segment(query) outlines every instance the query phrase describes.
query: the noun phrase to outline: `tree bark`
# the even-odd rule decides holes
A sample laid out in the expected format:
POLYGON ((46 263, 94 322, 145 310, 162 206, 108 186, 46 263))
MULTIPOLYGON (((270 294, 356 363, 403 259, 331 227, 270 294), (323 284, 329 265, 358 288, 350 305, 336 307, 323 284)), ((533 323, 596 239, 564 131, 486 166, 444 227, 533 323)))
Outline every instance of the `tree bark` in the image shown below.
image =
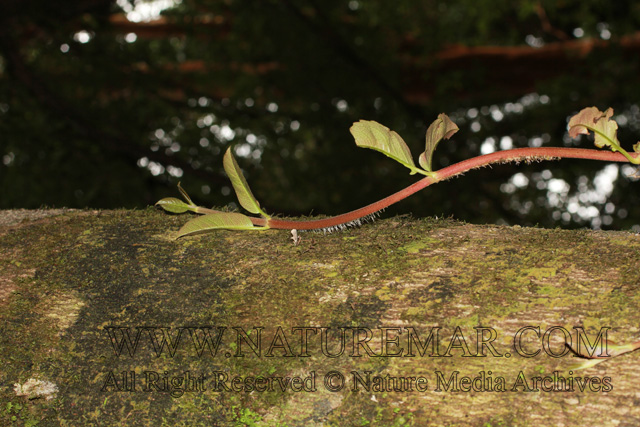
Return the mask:
POLYGON ((7 425, 144 425, 289 425, 396 425, 554 425, 577 426, 603 424, 635 425, 640 422, 637 385, 640 380, 634 352, 581 371, 571 369, 580 360, 565 352, 564 341, 575 343, 579 332, 593 345, 599 333, 620 345, 638 340, 640 236, 627 232, 570 231, 466 224, 447 219, 393 217, 331 235, 304 233, 296 246, 285 231, 247 232, 221 231, 175 240, 176 231, 188 218, 150 209, 141 211, 0 211, 0 360, 0 424, 7 425), (24 384, 31 378, 54 384, 58 392, 17 396, 13 384, 24 384), (118 348, 127 332, 136 346, 118 348), (430 332, 439 342, 426 344, 430 332), (211 339, 209 348, 203 343, 206 332, 211 339))

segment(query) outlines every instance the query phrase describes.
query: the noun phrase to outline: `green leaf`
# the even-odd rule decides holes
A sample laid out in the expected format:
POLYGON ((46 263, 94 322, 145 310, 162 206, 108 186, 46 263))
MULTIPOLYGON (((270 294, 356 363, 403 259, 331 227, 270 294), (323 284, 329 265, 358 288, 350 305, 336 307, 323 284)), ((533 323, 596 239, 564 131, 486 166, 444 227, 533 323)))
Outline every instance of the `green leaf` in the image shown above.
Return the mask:
POLYGON ((411 170, 411 174, 415 174, 418 170, 415 165, 408 147, 404 141, 397 133, 374 121, 361 120, 352 125, 350 131, 359 147, 369 148, 378 151, 399 162, 411 170))
POLYGON ((155 204, 160 207, 169 212, 176 213, 183 213, 187 211, 199 212, 201 208, 194 204, 186 192, 181 186, 178 182, 178 188, 187 203, 183 202, 183 201, 176 198, 171 197, 162 199, 155 204))
POLYGON ((233 155, 230 147, 226 152, 223 159, 223 166, 232 183, 234 189, 240 204, 248 211, 255 214, 259 214, 266 218, 270 218, 267 214, 262 211, 259 203, 253 195, 244 176, 233 155))
POLYGON ((254 227, 249 217, 238 213, 234 213, 220 212, 222 213, 217 213, 200 216, 189 221, 179 230, 178 237, 219 229, 236 230, 240 230, 263 229, 261 228, 254 227))
POLYGON ((426 134, 426 145, 425 152, 422 153, 419 158, 419 164, 427 171, 432 172, 432 156, 438 143, 443 139, 448 139, 459 130, 458 126, 445 114, 441 113, 438 117, 429 127, 426 134))
POLYGON ((591 131, 594 132, 595 140, 595 145, 600 148, 607 146, 611 146, 613 151, 620 151, 620 145, 616 135, 618 126, 615 121, 610 119, 613 114, 613 109, 609 108, 604 112, 599 111, 597 107, 589 107, 582 110, 570 119, 569 124, 569 135, 574 138, 581 134, 587 134, 591 131))
POLYGON ((167 197, 169 198, 164 198, 158 201, 155 205, 160 207, 169 212, 174 213, 183 213, 190 210, 193 210, 192 207, 181 200, 173 197, 167 197))

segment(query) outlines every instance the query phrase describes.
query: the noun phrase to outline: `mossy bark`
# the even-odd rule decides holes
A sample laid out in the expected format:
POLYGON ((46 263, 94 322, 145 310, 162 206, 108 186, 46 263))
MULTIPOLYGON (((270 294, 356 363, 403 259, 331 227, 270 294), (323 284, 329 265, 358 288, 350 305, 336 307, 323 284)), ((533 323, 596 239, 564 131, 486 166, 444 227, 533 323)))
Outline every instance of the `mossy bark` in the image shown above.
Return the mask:
POLYGON ((304 233, 296 246, 285 231, 247 232, 222 231, 175 240, 176 231, 188 217, 169 215, 152 209, 139 211, 0 212, 0 291, 0 425, 75 426, 79 425, 168 426, 263 425, 267 426, 358 425, 400 426, 457 425, 637 425, 640 421, 637 352, 617 357, 586 370, 571 371, 578 360, 570 355, 550 357, 564 352, 562 329, 554 329, 548 347, 543 349, 543 333, 556 325, 576 336, 574 327, 583 327, 591 342, 607 327, 608 338, 621 344, 636 341, 639 334, 640 236, 625 232, 571 231, 472 225, 446 220, 395 217, 331 235, 304 233), (59 389, 52 399, 18 397, 13 384, 24 384, 30 377, 52 382, 59 389), (233 388, 232 378, 271 378, 272 391, 250 391, 251 381, 236 384, 242 391, 225 391, 221 383, 233 388), (113 344, 121 341, 123 330, 110 327, 128 327, 133 341, 140 331, 139 344, 131 356, 125 347, 118 357, 113 344), (207 330, 213 339, 225 327, 215 356, 209 348, 197 348, 207 330), (438 331, 440 347, 426 346, 423 356, 410 335, 423 340, 438 331), (152 335, 162 340, 163 329, 176 348, 154 348, 152 335), (476 349, 478 330, 488 342, 495 331, 492 343, 476 349), (560 376, 573 386, 573 391, 557 391, 560 376), (523 330, 521 348, 514 348, 514 335, 523 330), (339 354, 342 330, 346 337, 343 355, 339 354), (187 388, 178 381, 187 375, 187 388), (447 382, 457 373, 457 384, 447 382), (250 346, 261 338, 259 349, 250 346), (538 356, 526 357, 540 348, 538 356))

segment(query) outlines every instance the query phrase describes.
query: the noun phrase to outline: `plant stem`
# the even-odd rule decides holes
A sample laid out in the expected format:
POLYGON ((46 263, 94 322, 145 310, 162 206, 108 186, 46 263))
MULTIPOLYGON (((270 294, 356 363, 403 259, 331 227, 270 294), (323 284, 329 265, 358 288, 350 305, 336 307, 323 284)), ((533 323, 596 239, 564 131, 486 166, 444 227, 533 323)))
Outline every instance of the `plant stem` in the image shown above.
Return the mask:
MULTIPOLYGON (((316 220, 304 220, 300 221, 274 218, 270 219, 251 217, 252 223, 257 226, 267 226, 274 229, 286 229, 309 230, 329 228, 352 222, 377 212, 390 206, 435 183, 455 177, 471 170, 497 163, 526 162, 554 160, 565 158, 572 158, 619 162, 631 162, 622 153, 589 149, 569 148, 544 148, 523 148, 500 151, 468 159, 436 171, 432 176, 428 176, 396 193, 362 208, 343 214, 328 218, 316 220)), ((199 212, 204 213, 218 212, 200 207, 199 212)), ((640 154, 634 153, 633 158, 640 159, 640 154)))
POLYGON ((607 135, 599 130, 588 126, 584 126, 589 130, 605 139, 609 141, 610 145, 612 151, 620 153, 626 157, 630 163, 634 164, 638 164, 638 159, 633 157, 625 150, 621 147, 619 142, 617 139, 613 140, 607 135))

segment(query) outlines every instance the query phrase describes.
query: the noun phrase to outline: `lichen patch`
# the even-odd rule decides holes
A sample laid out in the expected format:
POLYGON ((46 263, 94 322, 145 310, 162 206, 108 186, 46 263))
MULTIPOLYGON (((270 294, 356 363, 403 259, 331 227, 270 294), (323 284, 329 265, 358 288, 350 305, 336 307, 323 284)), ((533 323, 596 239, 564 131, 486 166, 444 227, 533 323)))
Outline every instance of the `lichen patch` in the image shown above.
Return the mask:
POLYGON ((76 292, 70 292, 54 296, 45 302, 46 306, 44 309, 44 316, 48 318, 56 324, 61 334, 62 333, 75 323, 81 310, 85 306, 85 302, 80 298, 76 292))

